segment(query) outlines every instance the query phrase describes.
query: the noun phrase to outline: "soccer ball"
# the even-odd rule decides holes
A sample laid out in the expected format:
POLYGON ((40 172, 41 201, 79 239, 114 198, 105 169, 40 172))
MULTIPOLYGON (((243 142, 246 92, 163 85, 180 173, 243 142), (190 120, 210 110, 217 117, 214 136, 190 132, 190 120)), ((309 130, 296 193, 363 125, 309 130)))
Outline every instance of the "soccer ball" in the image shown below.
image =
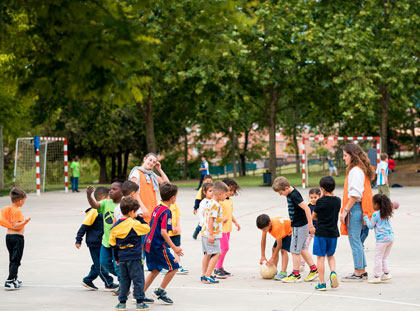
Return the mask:
POLYGON ((261 265, 260 266, 260 274, 262 278, 267 279, 273 279, 277 272, 277 267, 273 265, 268 265, 265 263, 261 265))
POLYGON ((393 203, 393 207, 394 209, 398 209, 400 205, 397 201, 394 201, 393 203))

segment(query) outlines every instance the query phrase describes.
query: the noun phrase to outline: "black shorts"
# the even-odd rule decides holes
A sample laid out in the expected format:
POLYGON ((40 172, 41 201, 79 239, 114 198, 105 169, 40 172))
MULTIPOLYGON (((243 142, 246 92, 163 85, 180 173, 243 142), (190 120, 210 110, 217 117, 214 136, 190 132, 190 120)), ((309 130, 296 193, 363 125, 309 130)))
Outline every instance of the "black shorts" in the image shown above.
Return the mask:
MULTIPOLYGON (((282 239, 282 245, 281 249, 286 250, 288 252, 290 252, 291 236, 292 235, 289 235, 282 239)), ((276 240, 273 245, 273 248, 276 248, 277 246, 277 240, 276 240)))

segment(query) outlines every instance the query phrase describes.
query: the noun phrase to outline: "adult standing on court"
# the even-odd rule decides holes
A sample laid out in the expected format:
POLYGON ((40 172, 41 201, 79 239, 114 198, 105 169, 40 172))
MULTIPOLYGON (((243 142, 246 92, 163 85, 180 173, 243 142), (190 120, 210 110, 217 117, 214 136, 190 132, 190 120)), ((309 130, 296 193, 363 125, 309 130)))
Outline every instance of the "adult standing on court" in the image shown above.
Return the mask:
POLYGON ((144 157, 142 166, 137 166, 132 169, 129 175, 129 180, 134 182, 139 185, 139 194, 141 200, 149 211, 149 216, 144 216, 145 221, 150 222, 152 213, 154 209, 157 205, 157 201, 156 192, 159 191, 159 185, 164 182, 170 182, 167 176, 162 169, 160 163, 157 159, 157 155, 153 153, 149 153, 144 157), (160 176, 156 174, 153 170, 155 167, 160 176))
MULTIPOLYGON (((376 140, 372 142, 372 147, 367 153, 370 163, 370 164, 373 168, 375 174, 377 167, 378 163, 377 152, 377 144, 376 140)), ((372 187, 376 187, 376 182, 374 178, 371 182, 372 187)))
POLYGON ((72 176, 71 180, 72 184, 72 192, 80 192, 78 189, 80 173, 81 173, 79 159, 80 158, 76 155, 73 160, 70 166, 71 172, 71 176, 72 176))
POLYGON ((374 212, 372 204, 372 198, 373 196, 370 182, 374 177, 374 171, 365 152, 361 149, 359 145, 350 143, 344 146, 343 154, 343 158, 347 167, 343 196, 343 206, 340 217, 341 225, 341 233, 348 236, 352 252, 354 265, 354 272, 349 275, 342 278, 342 281, 360 281, 367 279, 366 264, 366 259, 361 239, 361 232, 363 224, 363 215, 366 214, 370 218, 374 212))
POLYGON ((209 165, 206 159, 206 156, 203 155, 201 158, 201 165, 199 169, 200 173, 201 171, 199 186, 195 189, 198 190, 199 190, 203 182, 204 178, 204 176, 209 175, 210 175, 209 170, 209 165))

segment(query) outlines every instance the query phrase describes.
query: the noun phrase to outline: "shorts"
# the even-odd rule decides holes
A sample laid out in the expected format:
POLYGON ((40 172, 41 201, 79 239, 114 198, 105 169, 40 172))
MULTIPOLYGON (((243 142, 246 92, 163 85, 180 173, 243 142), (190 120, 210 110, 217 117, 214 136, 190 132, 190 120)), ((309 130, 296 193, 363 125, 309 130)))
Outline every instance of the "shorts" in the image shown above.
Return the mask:
POLYGON ((329 172, 332 173, 338 169, 334 166, 329 166, 329 172))
POLYGON ((202 249, 204 254, 212 255, 215 254, 219 254, 221 253, 220 238, 215 238, 214 240, 214 244, 210 244, 207 237, 202 237, 202 249))
MULTIPOLYGON (((177 235, 173 236, 170 236, 171 241, 173 242, 175 246, 179 247, 181 244, 181 235, 177 235)), ((165 241, 165 245, 167 248, 171 248, 170 247, 165 241)))
POLYGON ((302 249, 306 248, 306 240, 309 233, 309 226, 307 223, 306 225, 299 227, 292 227, 292 234, 290 252, 296 254, 300 254, 302 250, 302 249))
MULTIPOLYGON (((291 236, 291 235, 287 236, 282 239, 282 245, 281 249, 286 250, 288 252, 290 252, 291 236)), ((277 246, 277 241, 275 241, 273 245, 273 248, 276 248, 277 246)))
POLYGON ((159 250, 154 250, 151 252, 145 252, 146 256, 146 263, 149 271, 153 271, 156 270, 160 271, 163 269, 169 270, 169 271, 178 269, 180 265, 176 262, 174 257, 167 247, 163 249, 159 250))
POLYGON ((334 255, 335 253, 336 248, 337 244, 337 238, 321 237, 315 236, 314 240, 313 249, 313 254, 317 256, 323 257, 327 256, 328 257, 334 255))

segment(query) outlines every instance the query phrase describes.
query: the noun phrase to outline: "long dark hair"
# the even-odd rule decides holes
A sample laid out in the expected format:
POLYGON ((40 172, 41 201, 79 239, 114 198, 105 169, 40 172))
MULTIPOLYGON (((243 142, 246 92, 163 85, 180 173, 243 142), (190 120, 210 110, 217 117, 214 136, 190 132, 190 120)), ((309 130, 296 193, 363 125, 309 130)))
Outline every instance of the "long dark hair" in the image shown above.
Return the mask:
POLYGON ((209 189, 213 187, 213 184, 211 183, 204 183, 202 187, 201 196, 202 199, 206 198, 206 194, 209 189))
POLYGON ((364 173, 368 178, 370 180, 374 179, 375 175, 374 169, 371 165, 366 153, 363 151, 359 145, 351 143, 349 143, 344 146, 343 150, 350 155, 351 159, 351 161, 346 172, 348 176, 349 172, 353 167, 358 166, 362 169, 364 173))
POLYGON ((378 206, 380 213, 381 219, 386 220, 393 216, 393 207, 392 203, 388 197, 386 195, 382 194, 377 194, 373 196, 373 203, 378 206))

